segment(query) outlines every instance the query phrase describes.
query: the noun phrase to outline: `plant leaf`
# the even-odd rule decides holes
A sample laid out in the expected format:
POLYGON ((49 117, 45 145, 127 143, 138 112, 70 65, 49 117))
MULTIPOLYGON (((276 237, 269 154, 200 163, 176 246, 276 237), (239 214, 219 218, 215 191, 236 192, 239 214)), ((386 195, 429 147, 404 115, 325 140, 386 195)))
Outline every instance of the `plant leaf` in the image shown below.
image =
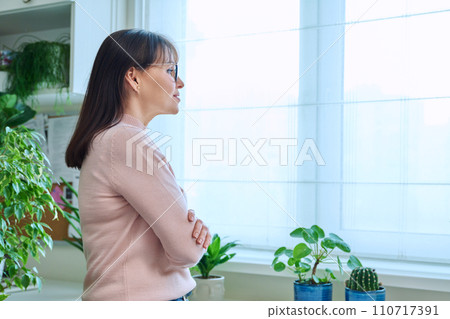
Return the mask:
POLYGON ((6 121, 6 125, 13 127, 26 123, 27 121, 31 119, 36 115, 36 111, 30 108, 29 106, 20 103, 15 106, 15 108, 19 110, 19 113, 12 116, 6 121))
POLYGON ((348 244, 342 241, 338 241, 337 243, 336 241, 336 246, 343 251, 347 253, 349 253, 351 250, 348 244))
POLYGON ((333 279, 337 279, 336 278, 333 271, 331 269, 327 268, 324 270, 329 273, 331 278, 333 279))
POLYGON ((307 272, 311 269, 311 265, 308 264, 303 262, 300 262, 298 266, 300 269, 302 273, 307 272))
POLYGON ((207 250, 209 255, 213 256, 217 256, 219 251, 220 245, 220 238, 219 238, 216 233, 213 237, 213 239, 210 245, 209 245, 207 250))
POLYGON ((303 238, 303 233, 305 228, 301 227, 296 229, 290 233, 290 236, 296 238, 303 238))
POLYGON ((78 192, 73 188, 71 184, 66 181, 62 176, 61 179, 66 186, 70 189, 73 194, 75 194, 76 197, 78 197, 78 192))
POLYGON ((323 229, 316 225, 314 225, 310 228, 313 230, 317 233, 319 238, 323 238, 325 237, 325 233, 324 233, 323 229))
POLYGON ((4 215, 6 219, 13 215, 14 214, 14 210, 13 207, 6 207, 4 210, 4 215))
POLYGON ((321 243, 322 247, 326 248, 333 249, 336 247, 336 241, 330 238, 331 237, 327 237, 323 239, 321 243))
POLYGON ((282 255, 282 253, 283 255, 286 249, 286 247, 281 247, 275 251, 274 256, 276 256, 277 257, 282 255))
POLYGON ((286 267, 284 263, 283 262, 279 262, 274 265, 274 270, 278 272, 279 272, 283 271, 286 267))
POLYGON ((337 260, 339 268, 340 274, 343 275, 343 267, 339 256, 337 256, 337 260))
POLYGON ((342 241, 344 240, 337 235, 333 233, 331 233, 330 232, 329 237, 335 240, 336 241, 342 241))
POLYGON ((13 94, 2 94, 0 97, 0 105, 1 105, 5 108, 13 108, 14 106, 17 102, 17 96, 13 94))
POLYGON ((347 260, 347 266, 352 270, 359 267, 363 267, 362 263, 360 261, 356 256, 352 255, 349 258, 348 262, 347 260))
POLYGON ((27 288, 29 286, 30 282, 30 277, 29 279, 28 274, 27 276, 26 274, 22 276, 21 282, 23 286, 23 287, 27 288))
POLYGON ((38 285, 38 291, 41 291, 42 286, 42 282, 40 278, 38 277, 36 277, 37 287, 38 285))
POLYGON ((297 245, 296 245, 293 251, 293 258, 297 259, 295 260, 300 260, 300 259, 309 255, 312 251, 305 243, 301 243, 297 245))
POLYGON ((288 260, 288 264, 289 266, 293 266, 295 263, 295 259, 293 258, 289 258, 288 260))
POLYGON ((275 257, 272 262, 271 266, 273 267, 278 261, 279 257, 275 257))
POLYGON ((311 229, 306 229, 305 227, 303 234, 303 239, 308 243, 314 244, 318 242, 319 236, 319 234, 315 231, 311 229))

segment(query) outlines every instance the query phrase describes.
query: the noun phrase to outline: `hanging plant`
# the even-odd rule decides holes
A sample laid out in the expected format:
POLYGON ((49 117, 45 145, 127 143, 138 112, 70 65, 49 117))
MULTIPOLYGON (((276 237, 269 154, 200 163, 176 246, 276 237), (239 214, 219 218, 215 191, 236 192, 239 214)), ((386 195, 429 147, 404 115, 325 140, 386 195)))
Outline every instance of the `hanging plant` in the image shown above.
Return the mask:
POLYGON ((37 41, 31 42, 23 43, 15 53, 12 61, 8 68, 8 92, 16 94, 23 103, 28 98, 36 93, 39 89, 46 88, 65 88, 69 86, 70 47, 69 44, 59 41, 37 41))

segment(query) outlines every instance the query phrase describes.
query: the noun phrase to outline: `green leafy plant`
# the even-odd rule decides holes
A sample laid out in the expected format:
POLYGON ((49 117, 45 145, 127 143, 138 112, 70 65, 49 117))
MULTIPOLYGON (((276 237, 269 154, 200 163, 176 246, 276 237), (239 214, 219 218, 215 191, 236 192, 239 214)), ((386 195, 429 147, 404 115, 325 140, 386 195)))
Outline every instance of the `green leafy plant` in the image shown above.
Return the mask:
POLYGON ((8 92, 16 94, 21 101, 25 102, 27 98, 33 95, 41 88, 51 88, 56 87, 61 89, 69 86, 70 45, 59 41, 37 41, 23 43, 18 50, 14 52, 14 57, 7 69, 9 73, 8 78, 8 92))
MULTIPOLYGON (((275 257, 271 265, 275 271, 280 272, 286 269, 290 270, 297 276, 300 283, 315 284, 320 284, 327 283, 336 278, 334 273, 331 269, 326 268, 324 273, 321 277, 317 272, 319 264, 324 263, 332 263, 336 262, 329 256, 336 248, 348 254, 351 250, 348 244, 341 238, 335 234, 331 233, 326 237, 324 230, 315 224, 310 228, 306 228, 300 227, 291 232, 290 236, 296 238, 301 238, 303 242, 296 245, 292 250, 285 247, 281 247, 276 250, 274 254, 275 257), (281 261, 282 257, 287 258, 287 262, 281 261)), ((350 256, 347 264, 350 269, 360 266, 361 264, 358 258, 354 256, 350 256)), ((343 268, 339 255, 336 258, 341 275, 343 272, 343 268)))
POLYGON ((33 111, 28 107, 17 103, 17 97, 1 93, 0 98, 0 191, 0 260, 5 260, 5 272, 9 275, 0 282, 0 301, 5 299, 9 296, 3 292, 14 284, 21 289, 26 289, 30 284, 37 285, 39 290, 41 289, 41 281, 36 268, 30 269, 26 267, 27 262, 30 255, 39 262, 39 255, 45 256, 45 247, 52 249, 53 243, 50 235, 46 233, 45 228, 50 229, 48 225, 40 221, 46 209, 56 218, 61 210, 55 202, 50 193, 52 185, 50 171, 47 166, 48 160, 38 143, 42 136, 36 132, 32 131, 21 125, 34 115, 33 111))
POLYGON ((0 126, 1 132, 4 132, 6 127, 14 127, 24 123, 35 116, 36 112, 26 105, 18 103, 18 99, 16 95, 13 95, 4 93, 0 93, 0 126))
POLYGON ((375 269, 366 267, 358 267, 353 269, 351 274, 350 279, 345 281, 345 284, 349 289, 366 292, 369 291, 375 291, 379 289, 382 284, 378 280, 378 276, 375 269))
POLYGON ((221 240, 218 234, 214 234, 212 238, 211 243, 208 247, 206 252, 196 266, 192 267, 191 271, 200 273, 204 279, 210 278, 210 273, 215 267, 228 261, 236 255, 236 253, 226 254, 230 249, 238 245, 237 241, 233 241, 221 246, 221 240))
MULTIPOLYGON (((61 200, 64 202, 63 206, 69 209, 70 212, 63 211, 62 215, 66 219, 76 232, 78 235, 78 237, 73 237, 73 240, 64 239, 66 242, 80 250, 82 252, 84 251, 81 231, 80 226, 80 220, 79 209, 70 204, 64 196, 60 196, 61 200)), ((72 186, 71 184, 67 182, 64 178, 61 177, 62 182, 71 190, 72 194, 78 198, 78 194, 76 190, 72 186)))

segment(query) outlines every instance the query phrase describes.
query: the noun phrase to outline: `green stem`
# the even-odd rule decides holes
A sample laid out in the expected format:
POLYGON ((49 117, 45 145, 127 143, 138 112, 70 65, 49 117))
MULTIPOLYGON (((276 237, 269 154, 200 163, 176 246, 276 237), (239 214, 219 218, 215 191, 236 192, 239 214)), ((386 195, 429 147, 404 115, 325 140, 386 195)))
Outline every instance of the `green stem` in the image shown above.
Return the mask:
MULTIPOLYGON (((315 263, 312 270, 312 274, 311 278, 312 277, 315 275, 317 268, 318 264, 319 266, 320 260, 318 259, 316 259, 315 263)), ((313 278, 312 280, 314 282, 315 282, 313 278)))
MULTIPOLYGON (((318 255, 316 258, 316 260, 313 267, 311 277, 312 277, 316 274, 317 268, 320 263, 321 260, 323 256, 323 251, 322 254, 318 255)), ((313 278, 312 280, 314 282, 315 282, 313 278)), ((316 284, 318 284, 317 282, 316 284)))

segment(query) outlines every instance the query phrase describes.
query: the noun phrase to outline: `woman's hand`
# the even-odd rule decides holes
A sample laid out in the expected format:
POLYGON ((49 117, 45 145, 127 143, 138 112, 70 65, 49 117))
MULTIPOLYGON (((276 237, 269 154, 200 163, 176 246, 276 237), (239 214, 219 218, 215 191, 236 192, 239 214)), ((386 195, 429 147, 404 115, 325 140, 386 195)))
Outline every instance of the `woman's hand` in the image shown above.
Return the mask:
MULTIPOLYGON (((203 248, 207 249, 211 242, 211 235, 207 226, 203 224, 202 220, 198 219, 197 220, 192 234, 192 238, 193 237, 197 239, 197 244, 203 244, 203 248)), ((193 209, 189 209, 188 212, 188 219, 191 223, 195 221, 195 212, 193 209)))

